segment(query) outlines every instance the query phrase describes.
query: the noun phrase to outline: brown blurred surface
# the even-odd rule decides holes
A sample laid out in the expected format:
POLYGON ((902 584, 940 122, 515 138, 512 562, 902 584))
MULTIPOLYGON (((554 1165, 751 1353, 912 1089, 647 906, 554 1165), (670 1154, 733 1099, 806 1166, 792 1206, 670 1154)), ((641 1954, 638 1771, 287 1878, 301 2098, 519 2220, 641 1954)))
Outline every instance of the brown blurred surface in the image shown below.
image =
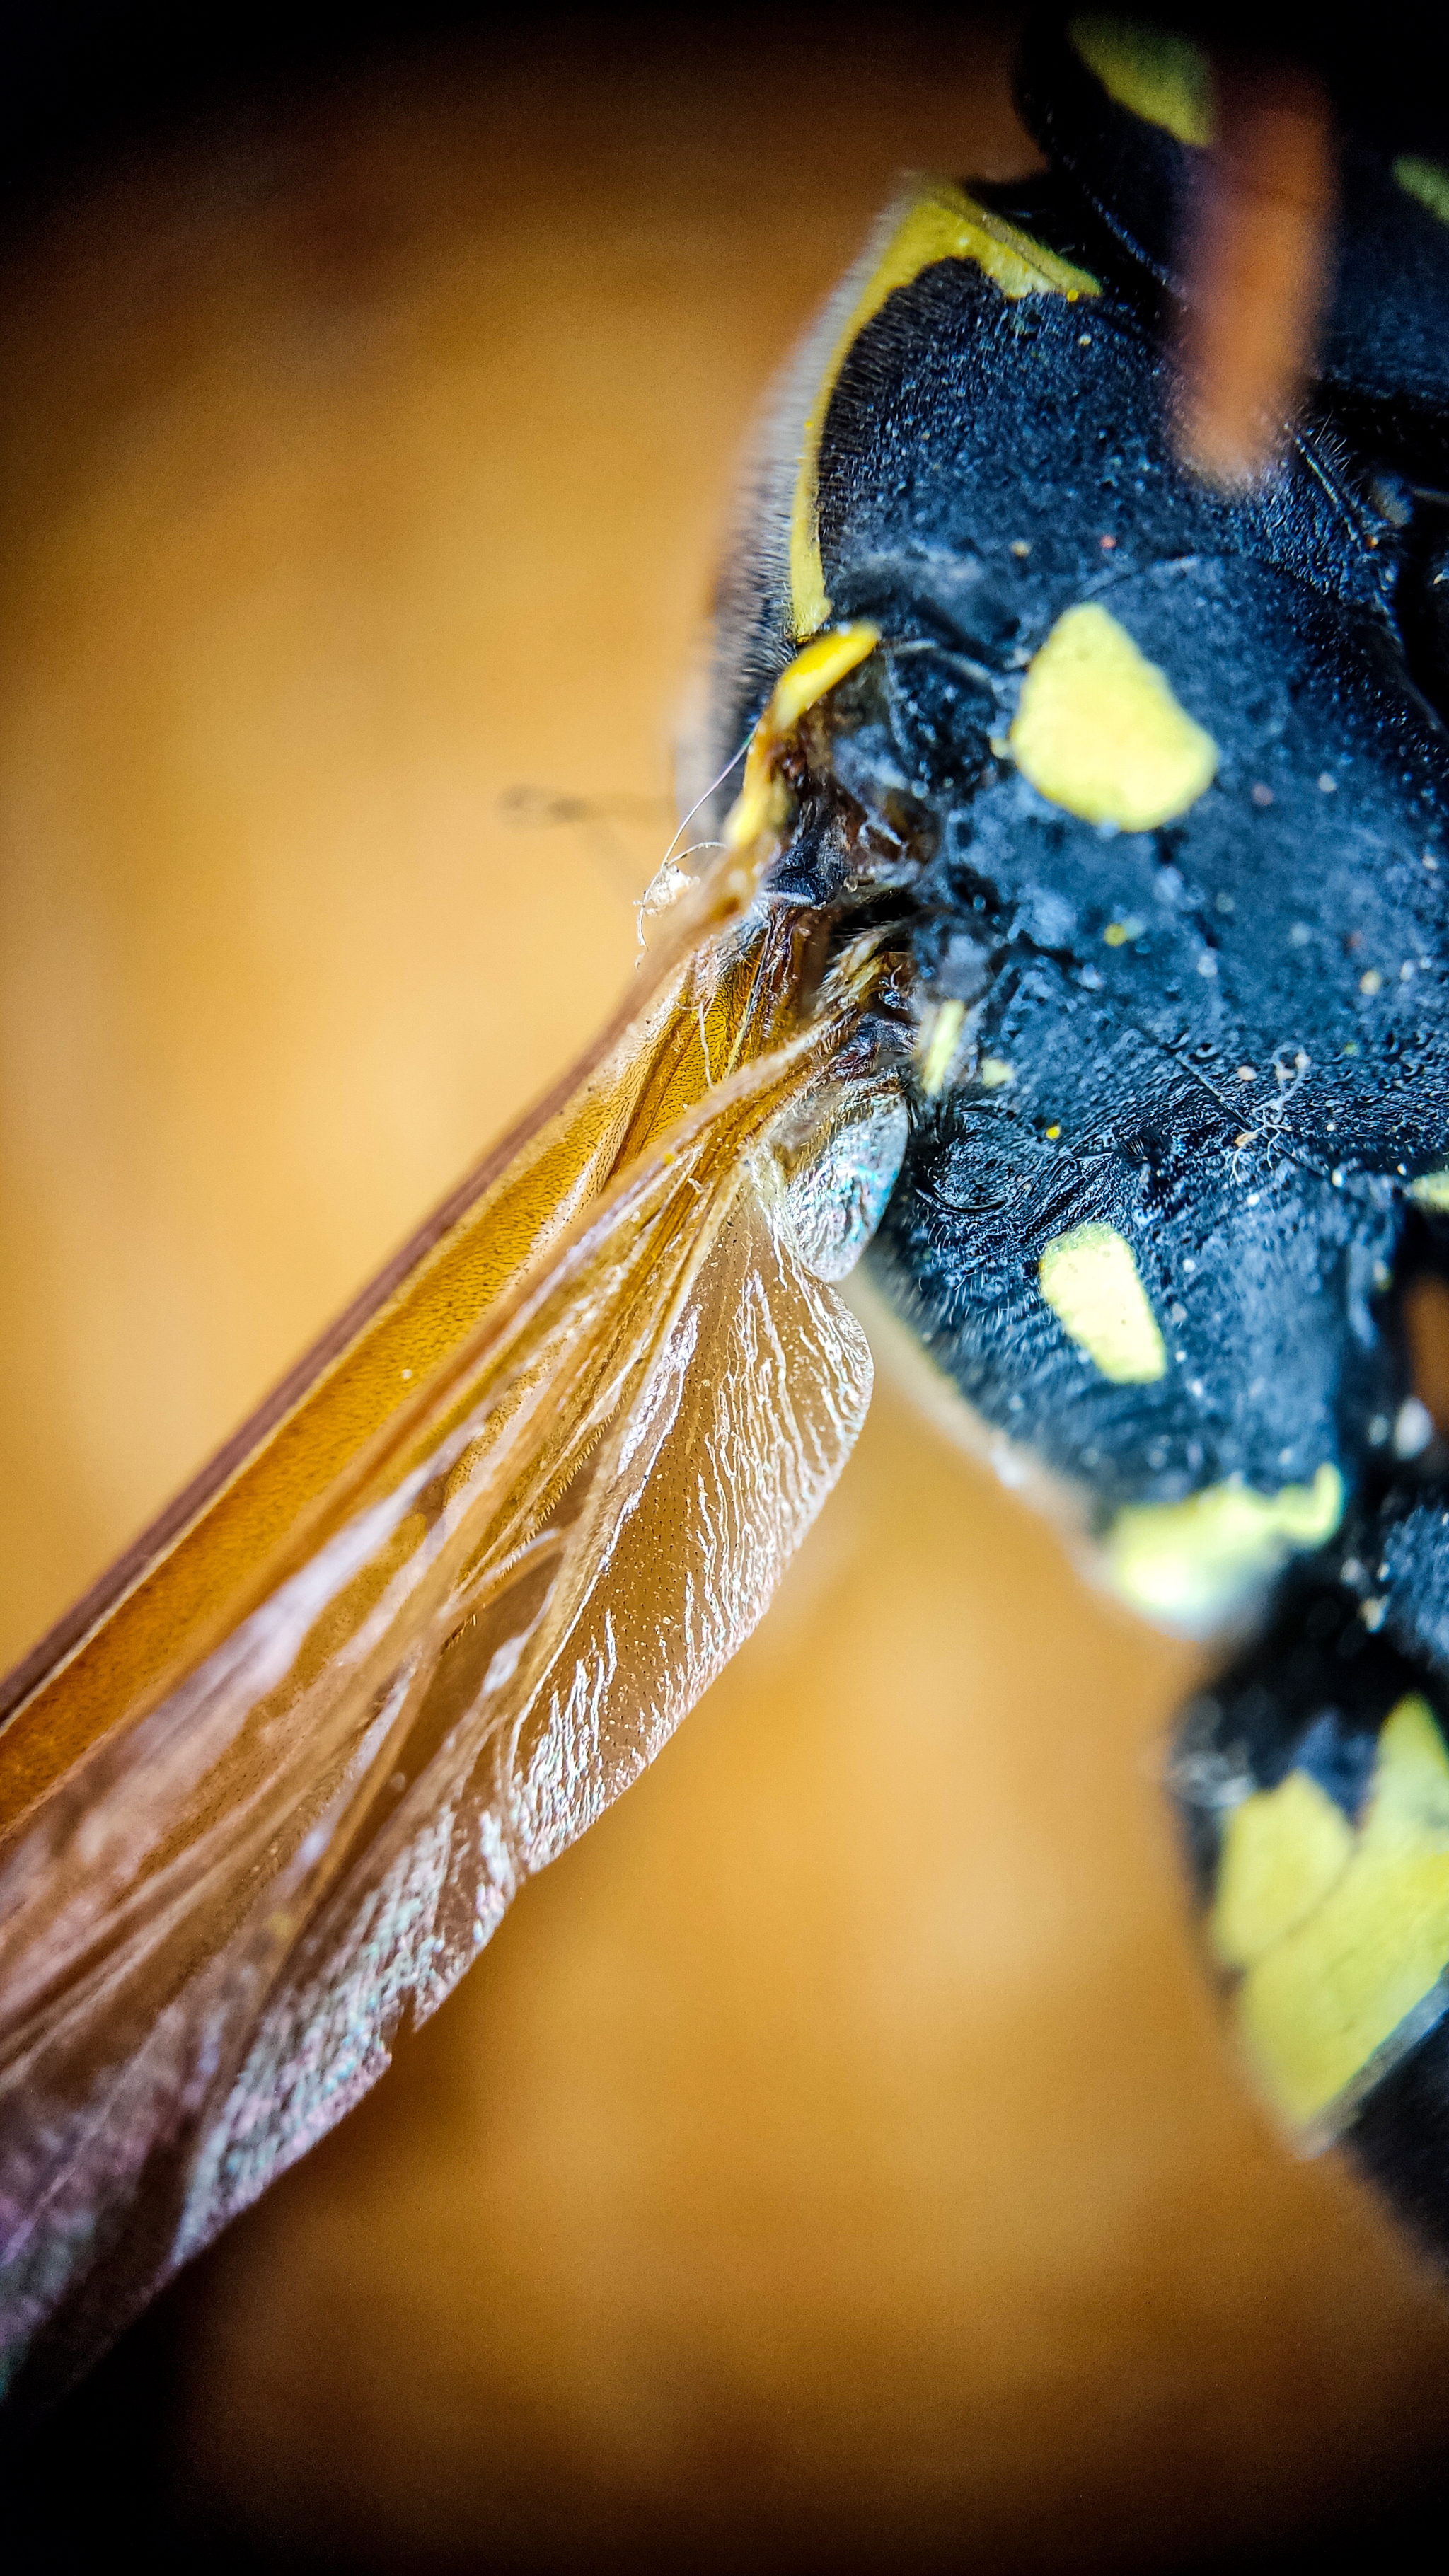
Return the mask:
POLYGON ((1186 398, 1180 428, 1183 452, 1194 466, 1225 491, 1239 490, 1273 467, 1314 365, 1330 249, 1336 182, 1336 145, 1331 112, 1321 83, 1306 71, 1265 60, 1225 60, 1215 64, 1214 141, 1185 253, 1189 305, 1180 320, 1186 398))
MULTIPOLYGON (((903 165, 1020 168, 997 49, 964 29, 947 52, 837 50, 765 79, 758 49, 450 57, 156 154, 33 228, 6 279, 3 810, 0 1648, 18 1650, 187 1473, 440 1190, 585 1038, 629 968, 635 893, 669 836, 670 741, 740 441, 765 382, 903 165)), ((1342 2171, 1291 2160, 1247 2101, 1196 1968, 1155 1763, 1195 1660, 1088 1597, 1045 1532, 883 1388, 858 1457, 766 1624, 640 1789, 524 1899, 481 1965, 363 2109, 208 2257, 104 2385, 139 2389, 156 2482, 128 2511, 262 2559, 312 2553, 361 2567, 589 2563, 672 2545, 682 2562, 1170 2566, 1371 2502, 1441 2448, 1449 2416, 1449 2314, 1342 2171)), ((87 2474, 84 2405, 49 2440, 55 2480, 87 2474)))

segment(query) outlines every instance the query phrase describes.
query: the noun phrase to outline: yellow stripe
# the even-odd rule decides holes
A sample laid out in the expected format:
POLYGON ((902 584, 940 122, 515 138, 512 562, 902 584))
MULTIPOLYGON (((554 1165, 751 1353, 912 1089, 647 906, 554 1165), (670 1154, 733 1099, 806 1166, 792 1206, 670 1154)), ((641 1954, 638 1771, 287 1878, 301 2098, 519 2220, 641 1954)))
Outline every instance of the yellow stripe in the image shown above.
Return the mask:
POLYGON ((1449 1750, 1428 1703, 1414 1694, 1399 1702, 1382 1729, 1365 1815, 1356 1835, 1327 1836, 1313 1795, 1258 1792, 1233 1812, 1228 1825, 1212 1932, 1220 1956, 1245 1965, 1236 2000, 1239 2027, 1264 2088, 1276 2108, 1295 2126, 1336 2125, 1335 2110, 1412 2015, 1424 2011, 1449 1966, 1449 1750), (1244 1882, 1252 1878, 1251 1905, 1243 1906, 1244 1882))
POLYGON ((772 695, 751 737, 741 791, 726 821, 723 838, 730 849, 743 850, 782 827, 791 801, 775 766, 779 751, 808 711, 874 650, 880 632, 873 623, 862 621, 816 639, 793 658, 776 682, 772 695))
POLYGON ((1213 108, 1211 75, 1206 55, 1189 39, 1127 19, 1092 13, 1073 18, 1068 31, 1070 43, 1113 100, 1129 112, 1165 130, 1186 145, 1204 148, 1212 142, 1213 108))
POLYGON ((1183 1633, 1207 1635, 1224 1619, 1242 1608, 1294 1553, 1324 1545, 1340 1525, 1344 1503, 1343 1479, 1334 1464, 1323 1462, 1309 1485, 1287 1485, 1271 1496, 1230 1481, 1206 1487, 1178 1502, 1124 1506, 1116 1514, 1105 1539, 1107 1573, 1113 1590, 1141 1615, 1183 1633))
POLYGON ((1098 282, 974 201, 957 187, 933 182, 908 202, 854 303, 814 393, 803 425, 791 518, 790 571, 794 634, 802 641, 819 631, 832 612, 825 588, 818 529, 818 460, 823 427, 836 384, 855 340, 895 291, 911 284, 928 267, 948 258, 974 260, 1005 297, 1015 301, 1032 294, 1061 294, 1071 300, 1100 293, 1098 282))

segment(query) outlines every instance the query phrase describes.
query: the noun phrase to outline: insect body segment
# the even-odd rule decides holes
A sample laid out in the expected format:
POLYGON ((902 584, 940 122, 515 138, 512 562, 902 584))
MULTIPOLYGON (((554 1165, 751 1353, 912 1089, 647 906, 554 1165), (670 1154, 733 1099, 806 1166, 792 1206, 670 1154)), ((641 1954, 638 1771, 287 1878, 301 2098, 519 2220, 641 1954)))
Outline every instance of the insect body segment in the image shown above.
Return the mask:
POLYGON ((401 2015, 433 2010, 514 1895, 638 1773, 754 1622, 851 1448, 870 1392, 869 1349, 834 1286, 864 1253, 871 1293, 920 1362, 1073 1507, 1126 1600, 1179 1627, 1266 1624, 1190 1715, 1174 1771, 1213 1960, 1259 2083, 1287 2120, 1352 2148, 1449 2253, 1449 1458, 1410 1387, 1403 1297, 1416 1272, 1449 1269, 1449 626, 1435 601, 1448 383, 1423 299, 1449 266, 1435 190, 1367 153, 1323 380, 1275 481, 1229 500, 1199 486, 1173 450, 1162 281, 1198 129, 1190 58, 1052 24, 1028 34, 1023 91, 1057 167, 1027 190, 918 188, 841 291, 790 386, 720 615, 714 771, 746 765, 713 874, 661 871, 639 990, 558 1093, 460 1192, 183 1501, 14 1677, 0 1753, 0 2363, 24 2398, 52 2389, 376 2078, 401 2015), (1355 295, 1380 271, 1387 329, 1371 347, 1355 295))
MULTIPOLYGON (((1446 1036, 1437 894, 1421 850, 1444 833, 1438 748, 1409 695, 1387 699, 1379 571, 1310 471, 1255 504, 1222 504, 1186 482, 1167 446, 1154 341, 1118 288, 1095 303, 1088 349, 1059 298, 1041 298, 1030 328, 980 268, 950 259, 894 292, 842 365, 819 451, 820 526, 832 597, 880 627, 881 645, 833 700, 828 754, 847 855, 817 861, 892 877, 908 904, 924 1016, 912 1144, 871 1262, 872 1275, 976 1410, 1096 1495, 1103 1522, 1239 1484, 1257 1500, 1351 1484, 1368 1423, 1401 1401, 1402 1359, 1372 1310, 1405 1218, 1397 1176, 1440 1164, 1446 1036), (1048 1291, 1062 1244, 1116 1245, 1137 1321, 1107 1366, 1048 1291), (1414 960, 1366 996, 1360 958, 1413 944, 1414 960)), ((1285 1508, 1268 1539, 1249 1505, 1239 1517, 1245 1583, 1270 1569, 1299 1516, 1285 1508)), ((1071 237, 1062 203, 1044 196, 1040 224, 1071 237)))
POLYGON ((1449 1518, 1437 1492, 1408 1480, 1386 1506, 1352 1513, 1335 1546, 1290 1576, 1270 1630, 1190 1709, 1171 1774, 1197 1870, 1206 1935, 1251 2072, 1270 2107, 1315 2144, 1341 2139, 1435 2246, 1449 2239, 1449 2162, 1444 2152, 1449 2093, 1449 1697, 1444 1690, 1449 1518))
POLYGON ((1449 1753, 1433 1712, 1420 1694, 1399 1701, 1382 1725, 1360 1810, 1352 1817, 1304 1769, 1294 1769, 1275 1790, 1254 1790, 1226 1819, 1217 1891, 1209 1925, 1222 1965, 1243 1975, 1238 2008, 1248 2048, 1289 2118, 1305 2125, 1322 2116, 1434 1991, 1449 1960, 1449 1753))
POLYGON ((819 631, 832 612, 822 569, 818 514, 819 451, 825 420, 838 378, 864 328, 895 293, 937 262, 953 259, 971 260, 1009 300, 1051 292, 1073 301, 1098 293, 1097 281, 1019 231, 961 189, 940 183, 912 192, 899 212, 887 220, 882 244, 866 258, 833 307, 825 328, 832 330, 837 305, 846 304, 845 320, 819 376, 810 368, 808 407, 798 429, 799 451, 791 509, 789 571, 793 631, 801 640, 819 631))
MULTIPOLYGON (((897 904, 917 972, 909 1140, 866 1276, 925 1359, 990 1432, 1080 1499, 1107 1580, 1146 1615, 1202 1632, 1282 1606, 1229 1696, 1259 1692, 1253 1759, 1215 1818, 1202 1892, 1248 2056, 1285 2119, 1357 2142, 1444 2008, 1442 1734, 1449 1629, 1424 1618, 1442 1596, 1438 1445, 1394 1442, 1412 1407, 1400 1298, 1417 1269, 1438 1268, 1449 1114, 1448 651, 1427 607, 1449 380, 1427 350, 1428 316, 1449 306, 1449 238, 1432 201, 1354 143, 1346 241, 1324 378, 1272 481, 1224 498, 1182 469, 1171 441, 1170 315, 1160 292, 1211 118, 1210 87, 1193 48, 1093 22, 1045 21, 1027 37, 1023 95, 1056 168, 1029 188, 973 191, 1040 286, 917 220, 869 271, 805 396, 788 568, 768 508, 727 604, 723 739, 810 613, 871 621, 880 643, 831 700, 788 869, 822 900, 871 883, 897 904), (1352 1733, 1356 1787, 1284 1786, 1295 1729, 1352 1733), (1302 1720, 1289 1665, 1331 1603, 1335 1643, 1302 1720), (1366 1702, 1336 1672, 1374 1638, 1384 1671, 1366 1702), (1362 280, 1379 263, 1385 336, 1371 345, 1362 280)), ((1449 2174, 1449 2098, 1432 2150, 1449 2174)))

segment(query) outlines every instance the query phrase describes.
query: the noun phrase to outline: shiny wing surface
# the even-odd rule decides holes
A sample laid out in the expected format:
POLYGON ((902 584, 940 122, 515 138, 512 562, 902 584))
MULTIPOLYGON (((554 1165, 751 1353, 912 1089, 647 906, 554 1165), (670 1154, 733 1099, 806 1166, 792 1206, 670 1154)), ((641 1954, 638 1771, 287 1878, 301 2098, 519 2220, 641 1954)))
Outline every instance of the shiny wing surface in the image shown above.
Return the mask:
MULTIPOLYGON (((793 1246, 790 1187, 852 1092, 840 1059, 878 969, 864 949, 846 954, 806 1005, 801 916, 780 907, 690 948, 547 1122, 604 1135, 565 1212, 427 1375, 320 1497, 197 1660, 136 1695, 11 1830, 0 1859, 0 2225, 6 2374, 24 2401, 63 2385, 177 2266, 335 2121, 383 2071, 400 2017, 434 2010, 531 1873, 559 1853, 641 1770, 751 1626, 850 1450, 869 1395, 869 1360, 858 1326, 793 1246)), ((535 1131, 494 1187, 541 1208, 535 1131)))

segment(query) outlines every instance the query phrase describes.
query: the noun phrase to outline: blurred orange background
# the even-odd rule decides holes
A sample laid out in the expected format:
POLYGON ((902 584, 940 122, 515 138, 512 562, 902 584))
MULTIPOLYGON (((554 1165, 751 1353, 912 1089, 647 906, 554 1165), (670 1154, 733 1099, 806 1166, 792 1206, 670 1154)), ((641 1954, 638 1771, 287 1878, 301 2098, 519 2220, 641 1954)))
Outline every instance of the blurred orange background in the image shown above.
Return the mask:
MULTIPOLYGON (((673 829, 673 748, 743 436, 772 375, 905 165, 1004 175, 1032 162, 1008 106, 1001 31, 810 25, 784 41, 545 39, 379 50, 69 175, 13 231, 5 279, 0 1065, 0 1660, 20 1651, 218 1441, 424 1210, 587 1037, 630 970, 637 896, 673 829)), ((1344 2171, 1295 2163, 1248 2100, 1197 1966, 1158 1769, 1171 1716, 1200 1662, 1088 1594, 1044 1529, 882 1385, 860 1452, 764 1626, 639 1789, 524 1898, 480 1966, 357 2115, 207 2257, 51 2429, 32 2464, 54 2556, 105 2442, 107 2529, 185 2556, 391 2569, 631 2563, 1144 2568, 1210 2564, 1385 2502, 1442 2456, 1449 2419, 1449 2308, 1344 2171)))

